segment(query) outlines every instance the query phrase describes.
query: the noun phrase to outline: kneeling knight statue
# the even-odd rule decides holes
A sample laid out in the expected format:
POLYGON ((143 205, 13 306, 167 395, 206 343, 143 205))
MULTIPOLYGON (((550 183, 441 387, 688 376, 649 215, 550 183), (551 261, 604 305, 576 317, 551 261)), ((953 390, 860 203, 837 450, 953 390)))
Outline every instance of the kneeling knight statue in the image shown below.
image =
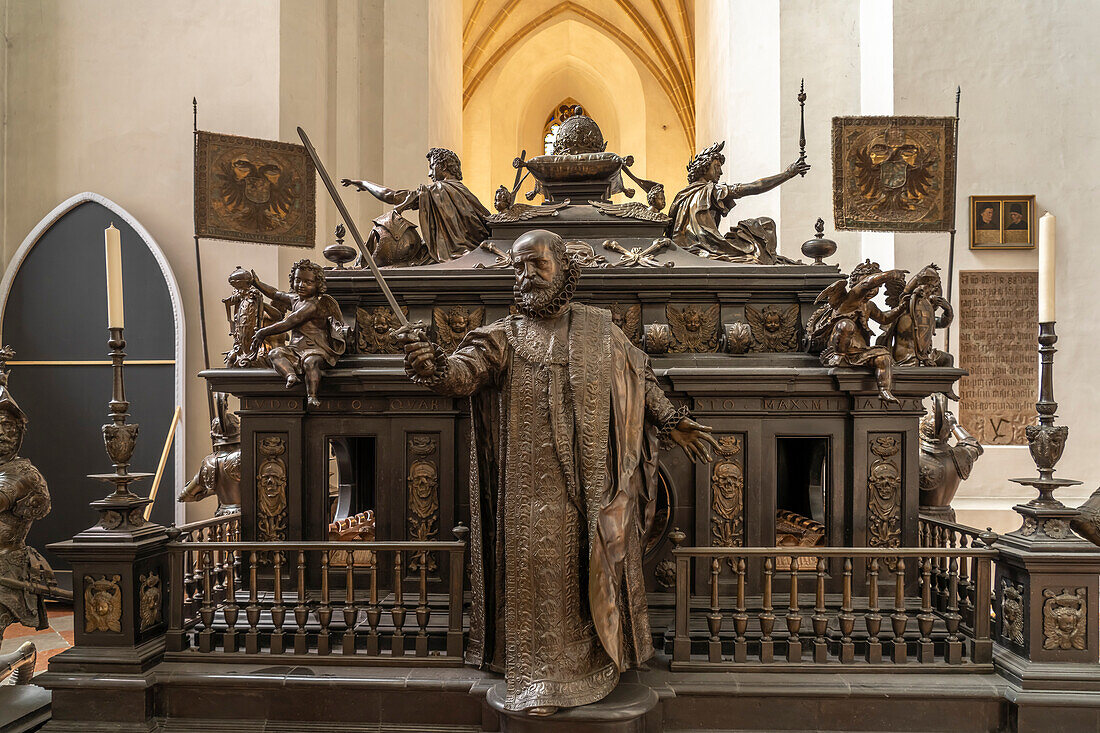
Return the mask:
POLYGON ((622 671, 645 662, 653 653, 642 569, 642 538, 655 513, 658 438, 663 436, 680 445, 691 460, 709 460, 710 429, 692 420, 663 394, 643 352, 613 323, 610 311, 571 301, 581 271, 558 234, 536 229, 519 236, 512 249, 517 313, 470 332, 449 356, 414 326, 401 329, 408 377, 442 395, 471 397, 473 434, 470 476, 472 601, 467 662, 505 673, 505 709, 540 715, 601 700, 617 686, 622 671))
POLYGON ((5 362, 15 354, 6 346, 0 353, 0 640, 9 625, 16 623, 35 629, 44 629, 49 626, 43 598, 54 594, 56 583, 53 573, 44 559, 34 548, 27 546, 25 540, 33 522, 49 514, 51 507, 50 496, 45 479, 30 461, 17 455, 23 439, 28 419, 7 389, 8 375, 5 362))

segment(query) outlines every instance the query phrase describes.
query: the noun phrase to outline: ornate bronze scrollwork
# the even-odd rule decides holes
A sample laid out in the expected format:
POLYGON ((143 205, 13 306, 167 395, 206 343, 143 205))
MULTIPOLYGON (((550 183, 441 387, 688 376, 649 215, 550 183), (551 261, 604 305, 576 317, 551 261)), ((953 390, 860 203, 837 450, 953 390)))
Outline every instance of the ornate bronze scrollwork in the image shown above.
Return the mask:
POLYGON ((256 483, 258 515, 258 536, 261 541, 277 541, 286 539, 288 506, 287 501, 287 465, 285 460, 286 446, 286 439, 279 435, 258 436, 258 452, 263 458, 257 470, 256 483))

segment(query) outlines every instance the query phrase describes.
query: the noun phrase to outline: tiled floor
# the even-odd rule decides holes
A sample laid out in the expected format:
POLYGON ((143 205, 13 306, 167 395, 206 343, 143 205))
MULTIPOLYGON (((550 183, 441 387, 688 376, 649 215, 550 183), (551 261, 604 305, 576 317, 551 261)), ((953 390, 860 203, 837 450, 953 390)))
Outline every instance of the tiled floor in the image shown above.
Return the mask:
POLYGON ((73 643, 73 611, 71 606, 49 602, 46 604, 50 627, 39 631, 15 623, 6 629, 0 648, 0 654, 14 651, 23 643, 29 640, 34 642, 38 652, 35 674, 46 670, 49 658, 69 648, 73 643))

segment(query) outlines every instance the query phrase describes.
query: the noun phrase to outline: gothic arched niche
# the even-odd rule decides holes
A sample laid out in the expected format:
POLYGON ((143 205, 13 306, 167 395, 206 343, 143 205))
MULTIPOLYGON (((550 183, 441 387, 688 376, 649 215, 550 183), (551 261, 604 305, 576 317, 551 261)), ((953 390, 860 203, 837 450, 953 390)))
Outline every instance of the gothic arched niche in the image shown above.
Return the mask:
MULTIPOLYGON (((105 497, 114 487, 85 477, 89 473, 108 473, 111 469, 99 427, 106 421, 112 386, 112 368, 108 360, 106 294, 103 231, 112 222, 120 231, 122 245, 127 359, 124 376, 131 422, 141 425, 130 471, 155 471, 176 404, 183 404, 184 317, 178 287, 160 248, 140 223, 107 198, 88 192, 72 197, 40 221, 15 254, 0 286, 2 343, 11 345, 17 354, 11 364, 10 388, 30 420, 20 454, 33 462, 45 476, 52 495, 53 511, 33 525, 28 542, 43 552, 57 571, 69 566, 46 549, 48 543, 68 539, 95 523, 87 502, 105 497)), ((150 519, 164 525, 181 518, 175 498, 182 481, 184 432, 181 425, 173 444, 173 456, 167 463, 150 519)), ((133 484, 134 493, 148 495, 152 482, 133 484)), ((69 580, 59 574, 63 586, 69 580)))
POLYGON ((618 41, 584 18, 565 12, 526 35, 501 56, 469 97, 464 111, 463 160, 466 184, 485 201, 490 201, 492 192, 499 184, 511 185, 514 175, 513 158, 524 148, 530 157, 542 153, 547 115, 564 99, 577 99, 600 125, 610 151, 636 157, 635 173, 663 182, 669 190, 678 190, 684 183, 684 167, 692 154, 673 107, 655 80, 618 41))

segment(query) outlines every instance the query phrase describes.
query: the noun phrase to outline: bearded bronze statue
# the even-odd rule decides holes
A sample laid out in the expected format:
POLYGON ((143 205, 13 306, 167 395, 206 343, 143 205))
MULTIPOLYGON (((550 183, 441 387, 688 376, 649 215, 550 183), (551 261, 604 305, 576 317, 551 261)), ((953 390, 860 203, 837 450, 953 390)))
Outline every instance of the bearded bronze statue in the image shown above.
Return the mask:
POLYGON ((662 394, 647 358, 613 322, 610 311, 571 301, 581 271, 558 234, 538 229, 519 236, 512 247, 517 313, 469 332, 450 356, 413 326, 400 331, 408 376, 444 396, 471 396, 473 433, 470 471, 472 604, 467 662, 505 673, 504 710, 540 715, 601 700, 615 688, 622 672, 647 660, 653 653, 642 569, 642 538, 655 513, 658 439, 662 434, 680 446, 691 460, 709 460, 710 429, 693 421, 662 394))
POLYGON ((51 511, 51 500, 45 479, 29 460, 18 456, 28 420, 7 388, 8 375, 5 362, 15 354, 6 346, 0 353, 0 640, 6 627, 16 622, 36 630, 49 627, 43 599, 54 594, 56 580, 49 566, 39 553, 24 542, 34 521, 45 517, 51 511))

